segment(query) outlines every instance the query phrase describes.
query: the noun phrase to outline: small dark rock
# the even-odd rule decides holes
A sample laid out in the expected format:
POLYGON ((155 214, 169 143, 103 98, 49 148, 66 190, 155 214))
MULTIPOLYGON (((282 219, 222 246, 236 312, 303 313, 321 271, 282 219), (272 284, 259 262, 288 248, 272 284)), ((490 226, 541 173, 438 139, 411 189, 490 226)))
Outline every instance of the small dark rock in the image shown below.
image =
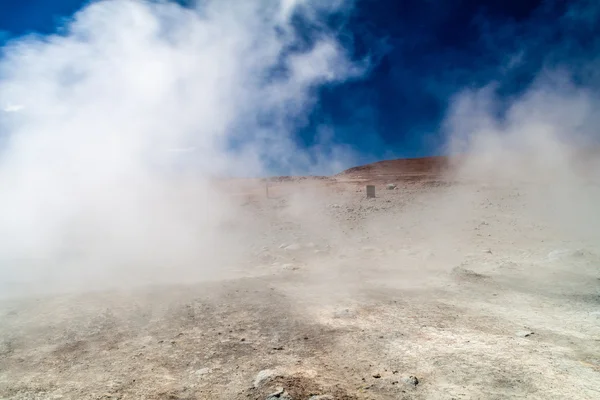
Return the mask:
POLYGON ((534 332, 530 331, 520 331, 515 334, 519 337, 525 338, 530 336, 534 334, 534 332))
POLYGON ((417 377, 414 376, 410 376, 404 380, 408 384, 416 387, 419 383, 419 381, 417 377))
POLYGON ((280 388, 277 388, 276 392, 272 393, 266 397, 266 400, 284 399, 289 398, 285 392, 284 388, 278 387, 280 388))
POLYGON ((278 387, 277 389, 276 387, 276 392, 273 393, 269 396, 277 396, 277 397, 283 394, 285 391, 283 387, 278 387))

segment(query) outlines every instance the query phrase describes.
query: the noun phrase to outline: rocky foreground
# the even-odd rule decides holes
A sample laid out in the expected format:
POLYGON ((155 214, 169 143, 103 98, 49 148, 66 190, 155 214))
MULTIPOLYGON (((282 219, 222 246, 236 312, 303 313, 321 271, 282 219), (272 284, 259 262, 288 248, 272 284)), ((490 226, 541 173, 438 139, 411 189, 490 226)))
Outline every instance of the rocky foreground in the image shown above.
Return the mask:
POLYGON ((263 196, 261 182, 253 195, 238 198, 237 212, 215 232, 219 249, 229 257, 213 254, 182 265, 165 265, 148 271, 138 265, 126 282, 125 271, 111 273, 106 281, 125 283, 118 288, 98 283, 64 293, 27 292, 4 299, 0 305, 0 397, 4 399, 411 399, 599 399, 600 391, 600 248, 538 207, 537 192, 528 187, 404 182, 388 179, 378 183, 376 199, 367 199, 362 184, 323 179, 301 183, 281 181, 272 187, 270 197, 263 196))

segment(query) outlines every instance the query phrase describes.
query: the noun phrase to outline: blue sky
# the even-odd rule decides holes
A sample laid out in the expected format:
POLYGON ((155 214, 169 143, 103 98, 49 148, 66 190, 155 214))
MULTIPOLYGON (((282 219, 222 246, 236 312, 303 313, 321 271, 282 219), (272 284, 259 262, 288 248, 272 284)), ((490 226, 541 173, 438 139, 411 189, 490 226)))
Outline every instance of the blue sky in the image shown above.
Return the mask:
MULTIPOLYGON (((350 54, 357 61, 369 55, 372 64, 369 73, 360 79, 320 88, 318 104, 310 115, 308 122, 298 133, 297 141, 308 147, 318 139, 317 126, 327 125, 334 142, 348 145, 371 158, 411 157, 441 153, 440 126, 452 97, 465 88, 476 88, 495 82, 501 100, 507 104, 517 95, 525 91, 542 70, 560 68, 567 70, 576 84, 595 90, 597 77, 589 68, 599 53, 600 23, 599 6, 593 1, 565 1, 517 0, 513 1, 381 0, 358 0, 352 10, 338 18, 332 16, 329 22, 350 54)), ((22 0, 1 2, 0 11, 0 37, 5 40, 33 32, 45 34, 55 32, 62 22, 86 3, 79 0, 22 0)))

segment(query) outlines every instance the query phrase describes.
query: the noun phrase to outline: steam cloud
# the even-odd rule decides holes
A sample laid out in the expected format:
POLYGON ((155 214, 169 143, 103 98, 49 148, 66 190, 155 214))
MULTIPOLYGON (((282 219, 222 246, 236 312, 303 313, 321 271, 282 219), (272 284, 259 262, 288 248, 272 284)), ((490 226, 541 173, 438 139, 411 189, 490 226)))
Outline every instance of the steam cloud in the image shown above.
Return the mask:
POLYGON ((448 137, 448 152, 459 155, 458 168, 453 172, 458 180, 504 188, 518 189, 528 204, 528 214, 539 222, 552 225, 561 236, 582 245, 595 246, 600 238, 598 205, 600 198, 600 164, 597 157, 598 145, 598 119, 596 110, 600 104, 598 96, 592 85, 585 86, 574 82, 570 70, 553 70, 540 73, 530 88, 507 104, 502 102, 493 85, 474 90, 466 90, 456 95, 450 106, 444 127, 448 137))
POLYGON ((228 218, 236 218, 226 199, 209 189, 212 177, 227 175, 258 175, 268 173, 274 165, 288 171, 327 172, 352 155, 341 148, 301 150, 295 144, 293 134, 315 102, 316 87, 360 76, 362 68, 351 63, 338 43, 322 24, 322 18, 347 6, 341 2, 296 1, 264 2, 205 1, 192 10, 173 3, 138 0, 101 0, 83 8, 56 36, 20 38, 6 46, 0 64, 0 130, 4 138, 0 162, 0 283, 53 279, 59 281, 76 279, 98 280, 110 270, 136 267, 131 274, 141 278, 155 267, 167 269, 184 263, 206 271, 218 264, 215 252, 231 253, 214 230, 228 218), (311 45, 301 42, 293 18, 298 16, 311 31, 311 45))
MULTIPOLYGON (((213 184, 212 178, 227 175, 257 176, 273 172, 274 165, 287 172, 331 173, 348 164, 354 155, 343 147, 330 146, 327 127, 321 128, 322 145, 306 150, 295 144, 293 132, 302 125, 316 101, 315 91, 319 86, 361 77, 366 66, 354 64, 322 22, 326 16, 349 9, 347 1, 283 0, 277 2, 203 1, 194 10, 171 3, 139 0, 101 0, 79 11, 58 36, 20 38, 6 46, 0 64, 0 127, 2 137, 0 163, 0 287, 35 280, 61 285, 107 280, 155 282, 163 278, 188 280, 214 273, 222 264, 234 264, 243 253, 240 244, 257 230, 250 228, 237 233, 220 229, 231 220, 242 226, 246 221, 213 184), (301 41, 296 16, 310 29, 311 45, 301 41)), ((460 92, 452 101, 443 128, 448 136, 448 152, 463 154, 457 175, 460 180, 512 185, 518 183, 529 200, 531 212, 567 231, 570 237, 595 242, 599 239, 598 163, 583 156, 597 138, 597 93, 574 84, 566 72, 542 73, 532 87, 507 105, 502 103, 493 86, 460 92)), ((437 214, 463 220, 473 214, 459 198, 435 198, 437 214)), ((433 218, 422 225, 444 240, 430 243, 437 246, 454 234, 440 231, 433 218)), ((310 205, 297 203, 294 213, 309 214, 310 205)), ((314 229, 335 229, 313 220, 314 229)), ((463 196, 478 195, 465 189, 463 196)))

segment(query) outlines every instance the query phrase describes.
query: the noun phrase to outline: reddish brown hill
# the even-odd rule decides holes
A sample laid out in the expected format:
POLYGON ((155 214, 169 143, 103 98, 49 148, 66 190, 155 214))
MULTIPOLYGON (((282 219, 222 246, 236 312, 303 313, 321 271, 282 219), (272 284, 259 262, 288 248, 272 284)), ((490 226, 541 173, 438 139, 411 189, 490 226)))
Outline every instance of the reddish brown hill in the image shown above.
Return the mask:
MULTIPOLYGON (((351 168, 344 171, 335 176, 336 180, 359 181, 378 181, 391 183, 401 181, 424 181, 453 180, 457 177, 453 173, 456 167, 478 168, 477 157, 470 158, 474 155, 462 154, 461 155, 398 159, 381 161, 351 168), (470 160, 476 160, 471 164, 463 164, 470 160)), ((496 168, 502 172, 503 164, 508 160, 513 164, 519 163, 520 175, 527 176, 530 167, 536 174, 545 164, 550 172, 553 168, 558 170, 568 168, 569 173, 575 173, 580 176, 597 177, 600 170, 600 147, 591 145, 586 148, 565 146, 555 163, 546 161, 537 152, 516 152, 512 154, 506 152, 490 153, 487 163, 495 161, 496 165, 485 165, 487 169, 496 168)), ((486 159, 486 154, 481 154, 482 159, 486 159)), ((473 173, 478 173, 475 169, 473 173)))
POLYGON ((398 159, 381 161, 361 166, 354 167, 344 171, 336 176, 342 178, 368 180, 413 180, 432 179, 439 178, 443 172, 449 168, 451 162, 450 158, 443 156, 436 156, 432 157, 398 159))

